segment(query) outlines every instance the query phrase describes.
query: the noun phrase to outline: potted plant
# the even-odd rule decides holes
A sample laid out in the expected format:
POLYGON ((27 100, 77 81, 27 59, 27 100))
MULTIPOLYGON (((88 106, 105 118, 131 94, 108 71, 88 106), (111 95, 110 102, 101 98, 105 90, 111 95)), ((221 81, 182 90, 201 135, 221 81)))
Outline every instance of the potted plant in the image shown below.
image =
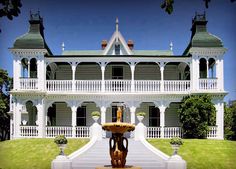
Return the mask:
POLYGON ((65 136, 63 135, 57 135, 54 140, 54 144, 55 142, 60 149, 60 151, 59 155, 64 155, 64 150, 66 147, 68 141, 67 140, 65 136))
POLYGON ((173 137, 170 142, 171 145, 173 150, 174 150, 173 155, 177 155, 178 153, 179 148, 182 144, 183 146, 183 142, 181 138, 177 137, 173 137))
POLYGON ((94 121, 97 122, 97 120, 98 120, 100 116, 100 112, 98 111, 93 111, 91 114, 94 121))
POLYGON ((145 112, 139 112, 136 114, 139 121, 139 122, 143 122, 142 121, 144 118, 146 114, 145 112))

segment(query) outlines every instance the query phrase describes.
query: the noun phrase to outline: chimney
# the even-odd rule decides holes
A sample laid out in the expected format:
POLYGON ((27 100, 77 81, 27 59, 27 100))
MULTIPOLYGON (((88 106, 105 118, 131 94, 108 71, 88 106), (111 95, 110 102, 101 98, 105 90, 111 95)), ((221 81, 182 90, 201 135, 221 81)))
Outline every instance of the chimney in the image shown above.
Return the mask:
POLYGON ((128 40, 128 43, 127 44, 131 51, 132 49, 133 51, 134 44, 133 40, 128 40))
POLYGON ((107 45, 107 40, 102 40, 101 45, 103 51, 106 47, 107 45))

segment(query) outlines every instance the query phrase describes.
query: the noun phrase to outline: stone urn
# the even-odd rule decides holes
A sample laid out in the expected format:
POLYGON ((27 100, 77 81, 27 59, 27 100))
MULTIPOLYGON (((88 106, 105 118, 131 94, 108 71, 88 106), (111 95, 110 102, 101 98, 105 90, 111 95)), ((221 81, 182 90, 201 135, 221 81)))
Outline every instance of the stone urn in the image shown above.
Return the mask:
POLYGON ((66 148, 68 140, 67 142, 67 140, 65 136, 63 135, 57 135, 54 140, 54 143, 56 143, 60 150, 60 151, 59 155, 62 156, 66 155, 64 153, 64 149, 66 148))
POLYGON ((137 116, 137 119, 139 120, 140 124, 144 118, 144 116, 137 116))
POLYGON ((26 125, 27 123, 26 119, 25 121, 24 119, 22 122, 23 125, 26 125))
POLYGON ((95 122, 96 124, 99 118, 99 116, 92 116, 92 117, 95 122))
POLYGON ((60 151, 59 155, 60 155, 64 156, 65 154, 64 153, 65 147, 66 149, 67 144, 57 144, 58 148, 59 146, 60 151))
POLYGON ((171 146, 174 151, 173 150, 173 155, 177 155, 178 153, 178 151, 180 147, 180 145, 176 144, 171 144, 171 146))
POLYGON ((96 124, 100 116, 100 112, 96 111, 93 111, 91 114, 92 117, 95 122, 96 124))
POLYGON ((182 139, 178 137, 173 137, 170 142, 172 149, 174 150, 173 155, 177 155, 178 153, 178 151, 180 147, 183 143, 182 139))

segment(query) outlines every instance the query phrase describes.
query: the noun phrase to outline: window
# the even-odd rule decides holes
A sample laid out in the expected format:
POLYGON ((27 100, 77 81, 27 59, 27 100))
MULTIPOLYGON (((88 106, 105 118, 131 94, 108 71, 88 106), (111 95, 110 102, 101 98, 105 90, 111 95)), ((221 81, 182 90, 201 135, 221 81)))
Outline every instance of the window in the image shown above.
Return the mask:
POLYGON ((116 66, 112 67, 112 79, 123 79, 123 67, 121 66, 116 66))
POLYGON ((152 106, 150 106, 149 109, 149 126, 152 127, 159 127, 160 125, 160 112, 159 108, 152 106))
POLYGON ((86 106, 81 106, 83 107, 79 107, 77 110, 77 121, 76 125, 79 126, 86 126, 86 106))
POLYGON ((117 44, 115 46, 115 55, 120 55, 120 46, 121 45, 117 44))

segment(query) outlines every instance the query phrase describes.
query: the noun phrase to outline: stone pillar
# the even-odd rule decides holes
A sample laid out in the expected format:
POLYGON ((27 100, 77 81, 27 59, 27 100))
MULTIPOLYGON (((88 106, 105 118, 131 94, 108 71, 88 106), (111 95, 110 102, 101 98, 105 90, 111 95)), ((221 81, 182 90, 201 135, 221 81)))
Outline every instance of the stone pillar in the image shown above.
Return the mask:
POLYGON ((20 79, 22 70, 21 69, 22 65, 21 67, 21 61, 17 59, 16 60, 16 56, 15 59, 13 61, 13 88, 14 90, 19 89, 20 89, 20 79))
POLYGON ((223 60, 224 59, 220 58, 216 60, 216 70, 217 84, 217 89, 222 90, 224 90, 224 73, 223 60))
POLYGON ((106 122, 106 108, 107 107, 104 106, 100 107, 101 115, 101 124, 107 123, 106 122))
POLYGON ((130 106, 131 119, 131 124, 135 124, 135 115, 136 107, 132 106, 131 108, 130 106))
POLYGON ((74 63, 71 64, 72 72, 72 91, 75 91, 75 78, 76 64, 74 63))
POLYGON ((135 91, 135 87, 134 76, 135 68, 135 64, 133 63, 132 62, 130 66, 131 72, 131 92, 134 92, 135 91))
POLYGON ((102 87, 101 85, 102 92, 105 92, 105 64, 103 64, 101 65, 102 79, 102 84, 101 82, 102 87))
POLYGON ((224 139, 224 104, 223 100, 219 100, 221 101, 217 101, 215 104, 216 112, 216 118, 217 134, 217 138, 220 139, 224 139))
POLYGON ((200 70, 199 62, 199 58, 198 60, 197 56, 194 55, 192 59, 192 61, 190 65, 190 69, 191 73, 190 71, 191 78, 190 76, 191 84, 191 90, 195 91, 199 89, 199 68, 200 70))
POLYGON ((28 63, 27 67, 28 66, 27 74, 28 72, 28 78, 30 78, 30 61, 29 59, 27 65, 28 63))
POLYGON ((163 62, 161 62, 160 65, 161 79, 161 83, 160 88, 161 92, 164 92, 164 66, 165 66, 163 62))
POLYGON ((21 118, 21 114, 22 106, 18 101, 14 104, 16 104, 14 111, 14 116, 13 114, 14 118, 13 116, 14 120, 14 138, 19 138, 20 136, 20 132, 21 118))
POLYGON ((207 73, 207 78, 209 78, 209 62, 210 61, 206 60, 206 67, 207 71, 206 69, 207 73))
POLYGON ((76 126, 77 118, 76 120, 77 107, 76 106, 72 106, 71 108, 72 114, 72 137, 75 138, 76 136, 76 126))
POLYGON ((165 120, 165 111, 166 107, 163 105, 162 104, 159 108, 160 112, 160 120, 161 134, 161 138, 164 138, 164 134, 165 120))
POLYGON ((42 55, 38 57, 37 64, 37 71, 38 85, 38 89, 43 90, 45 90, 46 86, 46 66, 44 60, 44 56, 42 55))
POLYGON ((38 113, 38 136, 39 138, 43 138, 46 137, 46 125, 45 110, 44 99, 39 99, 38 104, 36 105, 38 113))

